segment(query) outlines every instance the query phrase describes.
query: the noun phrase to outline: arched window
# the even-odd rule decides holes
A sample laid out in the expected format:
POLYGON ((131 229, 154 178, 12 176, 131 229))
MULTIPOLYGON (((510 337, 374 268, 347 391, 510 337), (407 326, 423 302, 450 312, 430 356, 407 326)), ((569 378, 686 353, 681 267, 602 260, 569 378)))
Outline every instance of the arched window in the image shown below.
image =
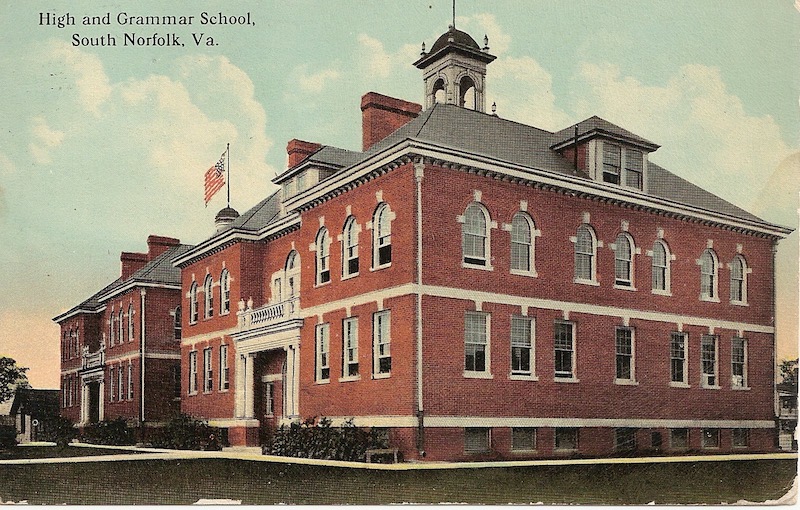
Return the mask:
POLYGON ((182 313, 181 306, 177 306, 174 313, 173 331, 175 340, 180 340, 182 337, 182 313))
POLYGON ((595 282, 596 261, 595 263, 596 247, 595 235, 591 227, 583 223, 578 229, 574 249, 575 281, 595 282))
POLYGON ((523 212, 519 212, 512 218, 511 231, 511 271, 533 272, 534 267, 533 222, 527 214, 523 212))
POLYGON ((121 345, 124 341, 124 324, 123 319, 124 315, 121 307, 117 316, 117 326, 118 340, 121 345))
POLYGON ((652 290, 655 292, 669 293, 671 285, 670 280, 670 260, 671 258, 669 250, 665 242, 658 240, 654 242, 652 258, 652 290))
POLYGON ((489 261, 489 245, 488 214, 482 205, 474 201, 466 208, 464 216, 464 222, 462 226, 462 240, 463 262, 470 265, 487 266, 489 261))
POLYGON ((220 276, 220 314, 228 314, 230 311, 230 275, 228 269, 223 269, 223 270, 220 276))
POLYGON ((718 287, 718 260, 714 251, 709 248, 704 251, 700 259, 700 266, 701 270, 700 281, 700 300, 718 300, 717 285, 718 287))
POLYGON ((211 275, 207 275, 205 279, 203 288, 204 292, 204 318, 209 318, 213 317, 213 290, 212 292, 213 281, 211 275))
POLYGON ((471 109, 476 109, 476 88, 473 80, 468 76, 464 76, 459 83, 459 106, 471 109))
POLYGON ((730 282, 730 301, 737 303, 746 303, 747 299, 747 267, 745 259, 740 255, 736 255, 733 260, 730 266, 731 271, 730 282))
POLYGON ((435 103, 446 103, 446 88, 445 81, 441 78, 435 82, 433 87, 432 94, 435 103))
POLYGON ((634 244, 632 239, 628 234, 620 233, 615 242, 615 285, 627 287, 633 287, 633 262, 634 244))
POLYGON ((342 251, 343 249, 342 271, 343 277, 355 276, 359 271, 358 236, 357 224, 354 217, 350 216, 345 223, 342 236, 342 251))
POLYGON ((373 219, 373 265, 377 268, 385 266, 391 263, 392 257, 391 234, 391 212, 387 204, 383 203, 378 206, 375 212, 373 219))
POLYGON ((127 322, 128 330, 128 340, 129 342, 133 341, 134 337, 134 323, 133 316, 134 316, 132 304, 129 304, 127 315, 128 323, 127 322))
POLYGON ((113 346, 115 343, 115 331, 114 322, 115 316, 115 312, 112 308, 109 318, 109 346, 113 346))
POLYGON ((330 281, 330 254, 329 250, 330 240, 328 230, 323 226, 319 231, 316 240, 316 281, 317 285, 326 283, 330 281))
POLYGON ((198 301, 197 294, 198 292, 197 287, 197 283, 193 282, 190 289, 189 296, 190 319, 190 323, 196 323, 198 319, 198 301))
POLYGON ((286 272, 288 300, 294 299, 299 294, 300 282, 300 258, 298 252, 292 249, 289 254, 286 261, 285 272, 286 272))

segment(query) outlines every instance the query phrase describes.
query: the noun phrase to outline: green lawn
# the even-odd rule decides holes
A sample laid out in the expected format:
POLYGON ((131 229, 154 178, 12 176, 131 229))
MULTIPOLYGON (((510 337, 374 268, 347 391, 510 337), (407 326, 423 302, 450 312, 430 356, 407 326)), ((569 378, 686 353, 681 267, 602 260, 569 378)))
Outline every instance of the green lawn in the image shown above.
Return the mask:
POLYGON ((797 472, 795 460, 775 460, 648 464, 401 471, 377 471, 220 459, 129 461, 106 463, 0 466, 0 499, 7 502, 25 500, 32 504, 189 504, 201 499, 239 499, 244 504, 327 504, 342 503, 365 504, 458 502, 496 504, 542 502, 546 504, 582 503, 587 504, 631 504, 732 503, 743 499, 754 502, 777 499, 787 492, 797 472))
POLYGON ((21 459, 31 459, 52 458, 75 457, 118 454, 125 453, 140 453, 142 452, 120 450, 116 449, 107 449, 84 447, 69 447, 63 448, 55 446, 20 446, 6 450, 0 450, 0 460, 21 459))

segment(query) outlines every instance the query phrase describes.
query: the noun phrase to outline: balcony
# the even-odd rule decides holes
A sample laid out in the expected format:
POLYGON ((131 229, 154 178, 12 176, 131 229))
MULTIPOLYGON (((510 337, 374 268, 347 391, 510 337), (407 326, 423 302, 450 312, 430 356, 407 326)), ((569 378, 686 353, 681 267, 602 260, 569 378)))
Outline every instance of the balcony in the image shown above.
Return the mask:
POLYGON ((239 310, 237 314, 239 330, 242 331, 269 326, 293 319, 298 318, 299 304, 299 299, 296 297, 289 300, 277 303, 269 304, 256 308, 252 308, 252 301, 248 301, 246 308, 243 300, 239 305, 239 310))
POLYGON ((85 371, 104 367, 105 361, 105 342, 101 341, 99 350, 94 352, 90 352, 88 346, 83 346, 81 369, 85 371))

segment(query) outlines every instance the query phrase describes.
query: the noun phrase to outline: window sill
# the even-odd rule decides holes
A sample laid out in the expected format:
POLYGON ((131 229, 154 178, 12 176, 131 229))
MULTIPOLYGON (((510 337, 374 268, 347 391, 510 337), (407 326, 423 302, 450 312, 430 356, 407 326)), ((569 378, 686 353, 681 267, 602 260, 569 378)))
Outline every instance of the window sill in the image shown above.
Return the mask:
POLYGON ((509 380, 528 381, 538 381, 538 377, 534 375, 516 374, 510 374, 509 376, 509 380))
POLYGON ((731 301, 730 304, 736 306, 749 307, 749 303, 744 301, 731 301))
POLYGON ((699 299, 700 301, 707 302, 716 303, 720 303, 720 299, 719 298, 715 298, 704 296, 701 295, 699 299))
POLYGON ((708 385, 701 385, 701 388, 706 389, 718 390, 721 389, 721 386, 715 385, 712 386, 708 385))
POLYGON ((196 391, 192 391, 194 392, 190 392, 189 391, 188 396, 194 396, 198 395, 198 392, 196 391))
POLYGON ((331 284, 331 280, 328 281, 323 283, 315 283, 314 288, 320 288, 331 284))
POLYGON ((353 274, 344 275, 342 276, 340 281, 343 281, 348 280, 356 277, 360 274, 358 273, 351 273, 353 274))
POLYGON ((372 267, 368 270, 371 272, 382 270, 388 268, 392 266, 391 262, 383 265, 372 267))
POLYGON ((226 393, 230 390, 227 388, 223 389, 219 389, 218 392, 221 393, 226 393))
POLYGON ((386 379, 390 377, 391 375, 391 373, 378 373, 372 375, 372 379, 386 379))
POLYGON ((672 295, 671 291, 661 290, 660 290, 655 289, 650 292, 654 295, 658 295, 662 296, 671 297, 672 295))
POLYGON ((736 391, 747 391, 751 390, 751 387, 745 386, 733 386, 732 385, 731 390, 736 391))
POLYGON ((629 379, 615 379, 614 382, 615 385, 628 386, 638 386, 639 382, 635 380, 629 379))
POLYGON ((476 269, 481 270, 488 271, 492 271, 494 270, 493 266, 489 265, 490 264, 484 265, 480 265, 468 263, 462 261, 462 265, 461 263, 462 268, 476 269))
POLYGON ((222 316, 226 316, 230 314, 230 311, 223 311, 225 312, 220 312, 219 314, 220 318, 222 316))
POLYGON ((577 448, 554 448, 553 452, 556 454, 572 454, 578 452, 577 448))
POLYGON ((360 375, 356 375, 358 376, 350 376, 342 377, 337 380, 340 382, 348 382, 357 381, 361 379, 360 375))
POLYGON ((620 285, 615 283, 613 287, 615 289, 623 290, 628 291, 637 291, 636 287, 632 286, 620 285))
POLYGON ((581 381, 580 380, 574 377, 568 377, 570 378, 562 377, 555 377, 553 382, 566 383, 578 383, 581 381))
POLYGON ((207 391, 203 391, 204 396, 205 395, 209 395, 213 393, 213 390, 209 390, 207 391))
POLYGON ((317 380, 316 379, 315 384, 320 385, 326 385, 331 383, 330 379, 327 379, 323 380, 317 380))
POLYGON ((526 271, 525 270, 511 269, 509 274, 516 275, 530 277, 534 278, 538 277, 538 273, 534 270, 526 271))
POLYGON ((574 278, 573 283, 585 285, 596 286, 600 286, 599 282, 595 280, 588 280, 584 279, 574 278))
POLYGON ((465 371, 463 373, 463 378, 482 379, 493 379, 493 375, 488 372, 465 371))
POLYGON ((669 384, 670 387, 677 388, 690 388, 691 386, 687 383, 683 382, 671 381, 669 384))
POLYGON ((512 455, 518 454, 519 455, 530 454, 534 454, 538 452, 538 450, 534 449, 512 449, 511 452, 512 455))

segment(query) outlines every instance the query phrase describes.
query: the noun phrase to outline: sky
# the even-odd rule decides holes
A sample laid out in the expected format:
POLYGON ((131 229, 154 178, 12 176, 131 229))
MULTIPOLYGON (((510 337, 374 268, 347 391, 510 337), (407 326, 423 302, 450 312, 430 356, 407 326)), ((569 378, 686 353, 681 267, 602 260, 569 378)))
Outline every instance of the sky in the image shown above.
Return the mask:
MULTIPOLYGON (((59 333, 53 317, 86 299, 119 275, 121 251, 145 251, 148 234, 172 236, 192 245, 212 235, 214 214, 226 204, 220 192, 206 209, 203 203, 203 175, 230 143, 232 206, 242 213, 275 189, 270 178, 287 167, 286 144, 292 137, 359 151, 361 140, 360 97, 369 90, 422 103, 422 74, 413 66, 423 41, 430 47, 451 21, 451 0, 223 1, 200 0, 189 2, 99 0, 35 2, 6 0, 0 1, 0 91, 0 268, 0 356, 10 356, 28 368, 33 387, 59 387, 59 333), (126 33, 145 41, 154 34, 175 34, 183 46, 124 46, 126 33), (191 26, 140 25, 120 22, 161 15, 193 16, 191 26), (250 25, 202 24, 202 15, 249 16, 250 25), (111 41, 117 46, 74 46, 73 41, 111 41), (76 24, 58 28, 55 18, 70 13, 76 24), (83 16, 96 17, 98 24, 83 24, 83 16)), ((800 89, 800 5, 788 0, 672 0, 665 2, 635 0, 458 0, 456 26, 480 41, 487 35, 492 54, 498 57, 487 70, 487 105, 496 102, 498 116, 555 131, 596 114, 662 146, 650 160, 769 221, 797 229, 800 191, 800 127, 798 96, 800 89)), ((778 358, 797 357, 798 307, 798 233, 780 242, 778 254, 778 358)))

